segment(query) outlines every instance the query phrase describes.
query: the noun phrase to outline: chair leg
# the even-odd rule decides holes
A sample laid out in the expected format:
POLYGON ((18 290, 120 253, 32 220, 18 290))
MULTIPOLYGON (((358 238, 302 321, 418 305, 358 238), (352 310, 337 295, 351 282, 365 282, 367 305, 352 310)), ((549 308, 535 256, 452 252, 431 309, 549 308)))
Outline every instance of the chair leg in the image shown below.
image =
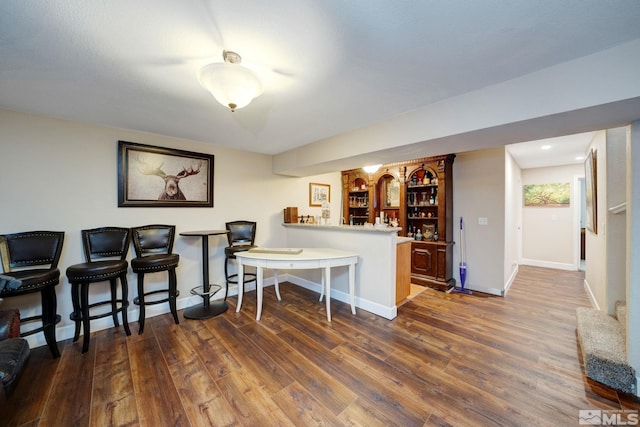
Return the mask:
POLYGON ((121 301, 122 313, 122 321, 125 332, 127 336, 131 335, 131 334, 128 322, 127 312, 129 303, 128 302, 128 285, 126 277, 126 271, 120 277, 122 297, 121 301))
POLYGON ((179 321, 177 313, 177 307, 176 303, 177 295, 177 282, 176 273, 175 269, 168 270, 169 278, 169 300, 170 310, 174 318, 175 324, 179 324, 179 321))
POLYGON ((111 297, 111 306, 112 316, 114 324, 114 327, 118 327, 119 323, 117 313, 117 279, 113 277, 110 281, 111 297))
POLYGON ((90 319, 88 295, 89 283, 85 282, 80 285, 81 297, 82 316, 83 330, 84 335, 83 338, 83 344, 82 353, 86 353, 88 351, 90 338, 90 319))
POLYGON ((57 300, 54 286, 47 286, 41 290, 42 310, 42 321, 44 329, 43 332, 48 346, 53 357, 56 358, 60 357, 60 353, 57 344, 55 330, 57 319, 56 308, 57 310, 57 300))
POLYGON ((72 298, 73 312, 72 316, 74 320, 75 328, 73 342, 76 342, 79 338, 81 326, 81 310, 79 298, 79 284, 74 282, 71 285, 71 294, 72 298))
POLYGON ((225 273, 225 282, 226 286, 225 291, 224 301, 228 300, 227 299, 229 289, 229 285, 228 266, 229 258, 227 257, 225 257, 224 271, 225 273))
POLYGON ((144 273, 138 273, 138 291, 139 313, 139 329, 138 334, 142 334, 144 330, 145 316, 144 288, 144 273))

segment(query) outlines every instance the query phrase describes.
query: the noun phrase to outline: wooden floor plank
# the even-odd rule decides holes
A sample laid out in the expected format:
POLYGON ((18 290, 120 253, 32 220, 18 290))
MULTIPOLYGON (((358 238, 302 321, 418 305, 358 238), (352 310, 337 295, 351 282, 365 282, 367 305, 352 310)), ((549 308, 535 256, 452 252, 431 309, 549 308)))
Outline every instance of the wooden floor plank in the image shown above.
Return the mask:
POLYGON ((331 412, 336 415, 343 411, 357 396, 356 394, 310 361, 296 353, 295 349, 273 334, 266 333, 259 324, 242 326, 241 330, 247 338, 264 349, 269 349, 268 355, 277 364, 281 366, 291 377, 296 379, 296 385, 293 389, 304 388, 309 392, 331 412), (297 364, 291 364, 290 360, 297 360, 297 364))
POLYGON ((336 426, 341 424, 339 420, 331 411, 327 411, 317 399, 298 383, 294 382, 274 395, 272 399, 289 419, 297 426, 323 425, 330 426, 336 426))
MULTIPOLYGON (((0 424, 5 423, 9 426, 21 426, 30 423, 38 423, 47 404, 55 379, 60 359, 53 359, 47 346, 42 346, 31 350, 23 371, 9 400, 0 403, 0 424), (33 387, 36 383, 39 387, 33 387)), ((59 350, 63 352, 67 342, 58 342, 59 350)))
POLYGON ((82 339, 74 343, 69 343, 61 354, 61 358, 49 399, 46 406, 39 424, 45 426, 61 426, 65 425, 82 426, 89 426, 92 400, 92 392, 96 353, 96 344, 92 342, 87 353, 81 353, 82 347, 82 339))
POLYGON ((164 362, 163 351, 158 344, 151 328, 145 325, 144 339, 139 338, 128 344, 128 351, 130 362, 139 419, 142 426, 168 426, 189 425, 189 421, 175 386, 168 366, 164 362))
POLYGON ((201 374, 205 369, 199 358, 193 358, 185 362, 172 363, 169 367, 173 379, 190 422, 194 426, 226 426, 237 425, 239 421, 231 407, 218 388, 212 376, 201 374))
POLYGON ((390 390, 385 383, 370 381, 366 371, 350 364, 339 356, 303 335, 293 333, 289 330, 279 333, 279 336, 315 364, 323 369, 330 375, 349 387, 358 394, 360 398, 374 402, 380 407, 383 412, 388 413, 390 417, 397 420, 405 425, 417 425, 422 423, 426 417, 422 418, 424 411, 418 404, 407 399, 402 399, 394 390, 390 390))
POLYGON ((222 316, 207 324, 212 333, 221 341, 236 360, 242 360, 242 365, 245 370, 249 370, 261 388, 265 388, 268 395, 275 394, 282 388, 293 382, 293 380, 283 367, 277 364, 268 355, 266 351, 249 340, 239 332, 237 328, 222 316))
POLYGON ((228 299, 229 310, 218 317, 202 320, 182 319, 176 326, 170 313, 147 319, 143 335, 138 335, 136 321, 131 324, 133 335, 126 337, 120 326, 93 334, 89 353, 81 354, 81 343, 61 342, 62 358, 52 360, 46 347, 34 348, 15 390, 0 410, 0 426, 127 426, 280 425, 411 426, 578 425, 578 410, 589 409, 639 411, 639 398, 618 392, 585 377, 576 332, 575 308, 590 306, 583 284, 584 273, 522 266, 505 297, 476 293, 472 295, 448 294, 427 288, 398 308, 398 316, 391 321, 360 309, 354 317, 348 304, 331 299, 332 322, 327 322, 324 303, 318 301, 318 293, 285 282, 281 284, 282 301, 277 301, 272 288, 266 288, 262 319, 256 323, 256 292, 246 292, 241 312, 235 313, 236 297, 228 299))
MULTIPOLYGON (((229 373, 241 369, 242 365, 235 359, 231 353, 217 337, 206 326, 203 328, 191 329, 185 328, 188 340, 194 353, 198 355, 211 377, 216 380, 223 377, 229 373)), ((203 323, 201 322, 187 322, 190 323, 203 323)))
POLYGON ((406 420, 399 420, 394 418, 394 413, 385 412, 384 408, 369 400, 365 399, 357 399, 346 408, 339 416, 342 423, 338 425, 365 427, 382 427, 395 426, 402 427, 407 424, 401 424, 406 420))
POLYGON ((188 362, 195 356, 192 347, 185 334, 185 328, 175 324, 172 315, 164 314, 153 319, 157 321, 153 325, 154 331, 159 331, 156 334, 158 344, 163 350, 164 357, 168 365, 180 362, 184 363, 188 362))
POLYGON ((91 403, 91 420, 90 425, 97 426, 133 426, 139 423, 137 414, 135 394, 127 350, 126 336, 122 330, 110 329, 105 331, 100 331, 92 339, 96 346, 96 361, 94 375, 93 397, 91 403))
POLYGON ((259 385, 255 380, 256 378, 248 371, 236 371, 226 376, 218 381, 218 385, 235 412, 239 417, 243 425, 248 427, 253 426, 296 426, 273 401, 264 388, 259 385))

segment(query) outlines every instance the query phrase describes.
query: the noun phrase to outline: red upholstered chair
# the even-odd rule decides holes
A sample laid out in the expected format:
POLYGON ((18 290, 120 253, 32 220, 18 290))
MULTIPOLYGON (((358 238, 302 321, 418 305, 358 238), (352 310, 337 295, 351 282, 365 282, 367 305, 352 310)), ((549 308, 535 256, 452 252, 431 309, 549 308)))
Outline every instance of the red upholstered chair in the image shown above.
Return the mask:
POLYGON ((20 336, 28 336, 39 332, 43 332, 52 356, 56 358, 60 356, 56 341, 55 326, 62 318, 57 313, 57 303, 55 287, 59 282, 60 271, 57 267, 61 254, 64 238, 64 232, 46 231, 32 231, 19 233, 0 235, 0 256, 4 272, 3 277, 11 279, 7 281, 0 293, 0 298, 16 297, 37 292, 41 293, 41 314, 20 319, 22 324, 41 320, 41 326, 24 332, 20 336))

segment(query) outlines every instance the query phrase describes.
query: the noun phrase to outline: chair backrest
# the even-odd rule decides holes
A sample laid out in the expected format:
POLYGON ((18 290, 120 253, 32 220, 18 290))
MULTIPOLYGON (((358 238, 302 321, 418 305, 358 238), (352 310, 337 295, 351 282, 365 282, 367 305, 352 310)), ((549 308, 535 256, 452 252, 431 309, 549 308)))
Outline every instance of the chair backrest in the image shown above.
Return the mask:
POLYGON ((254 245, 256 230, 256 222, 242 220, 238 221, 226 222, 226 228, 229 232, 227 235, 229 246, 250 245, 254 245))
POLYGON ((175 225, 164 225, 156 224, 137 227, 132 228, 132 240, 137 257, 160 253, 171 253, 173 247, 175 235, 175 225))
POLYGON ((0 256, 4 272, 9 272, 14 268, 29 267, 45 265, 49 265, 51 269, 55 269, 60 259, 65 233, 53 231, 32 231, 4 235, 0 235, 0 256))
POLYGON ((121 260, 125 260, 129 249, 131 232, 129 228, 115 227, 102 227, 93 229, 81 230, 84 251, 86 260, 89 262, 96 259, 103 258, 112 258, 119 257, 121 260))

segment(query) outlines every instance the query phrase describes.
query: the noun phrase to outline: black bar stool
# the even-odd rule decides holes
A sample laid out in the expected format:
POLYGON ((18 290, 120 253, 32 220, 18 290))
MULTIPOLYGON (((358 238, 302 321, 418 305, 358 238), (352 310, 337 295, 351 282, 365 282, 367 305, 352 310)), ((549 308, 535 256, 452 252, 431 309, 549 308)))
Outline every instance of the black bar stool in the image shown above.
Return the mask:
POLYGON ((126 335, 131 335, 127 319, 128 295, 127 273, 128 269, 128 264, 126 260, 130 242, 130 232, 129 228, 113 227, 103 227, 81 231, 84 253, 87 262, 73 265, 67 268, 66 275, 71 285, 73 312, 70 317, 75 323, 74 343, 79 339, 81 324, 84 332, 82 353, 86 353, 89 347, 90 335, 90 321, 112 315, 115 328, 119 326, 117 313, 122 313, 122 322, 126 335), (110 281, 111 299, 89 304, 88 292, 91 284, 106 281, 110 281), (111 311, 97 314, 90 315, 90 309, 107 304, 111 304, 111 311), (117 298, 117 281, 119 277, 121 288, 121 299, 117 298))
MULTIPOLYGON (((237 274, 229 275, 228 268, 229 261, 236 259, 235 253, 248 250, 255 247, 255 238, 257 223, 250 221, 241 220, 224 223, 228 232, 227 236, 229 245, 225 249, 225 263, 224 268, 226 281, 225 300, 227 299, 229 287, 229 284, 237 284, 237 274)), ((256 282, 256 274, 244 272, 244 284, 256 282)))
POLYGON ((172 253, 175 236, 175 225, 147 225, 132 228, 132 239, 136 255, 131 261, 132 270, 138 275, 138 296, 134 299, 134 303, 140 306, 139 325, 139 334, 143 334, 145 319, 145 306, 168 302, 176 324, 179 324, 176 307, 176 300, 179 293, 177 289, 176 270, 179 263, 179 255, 172 253), (168 271, 168 288, 145 292, 144 287, 144 274, 157 272, 168 271), (162 299, 149 301, 144 298, 157 293, 168 293, 167 297, 162 299))
POLYGON ((0 298, 8 298, 37 292, 41 293, 41 314, 20 319, 22 324, 39 320, 43 323, 40 327, 21 333, 21 337, 43 332, 52 356, 56 358, 60 356, 56 341, 55 326, 62 319, 57 313, 57 302, 55 288, 59 283, 60 272, 57 267, 61 254, 64 238, 64 232, 48 231, 33 231, 19 233, 0 235, 0 258, 2 262, 5 280, 5 286, 0 291, 0 298), (42 268, 25 268, 46 266, 42 268))

